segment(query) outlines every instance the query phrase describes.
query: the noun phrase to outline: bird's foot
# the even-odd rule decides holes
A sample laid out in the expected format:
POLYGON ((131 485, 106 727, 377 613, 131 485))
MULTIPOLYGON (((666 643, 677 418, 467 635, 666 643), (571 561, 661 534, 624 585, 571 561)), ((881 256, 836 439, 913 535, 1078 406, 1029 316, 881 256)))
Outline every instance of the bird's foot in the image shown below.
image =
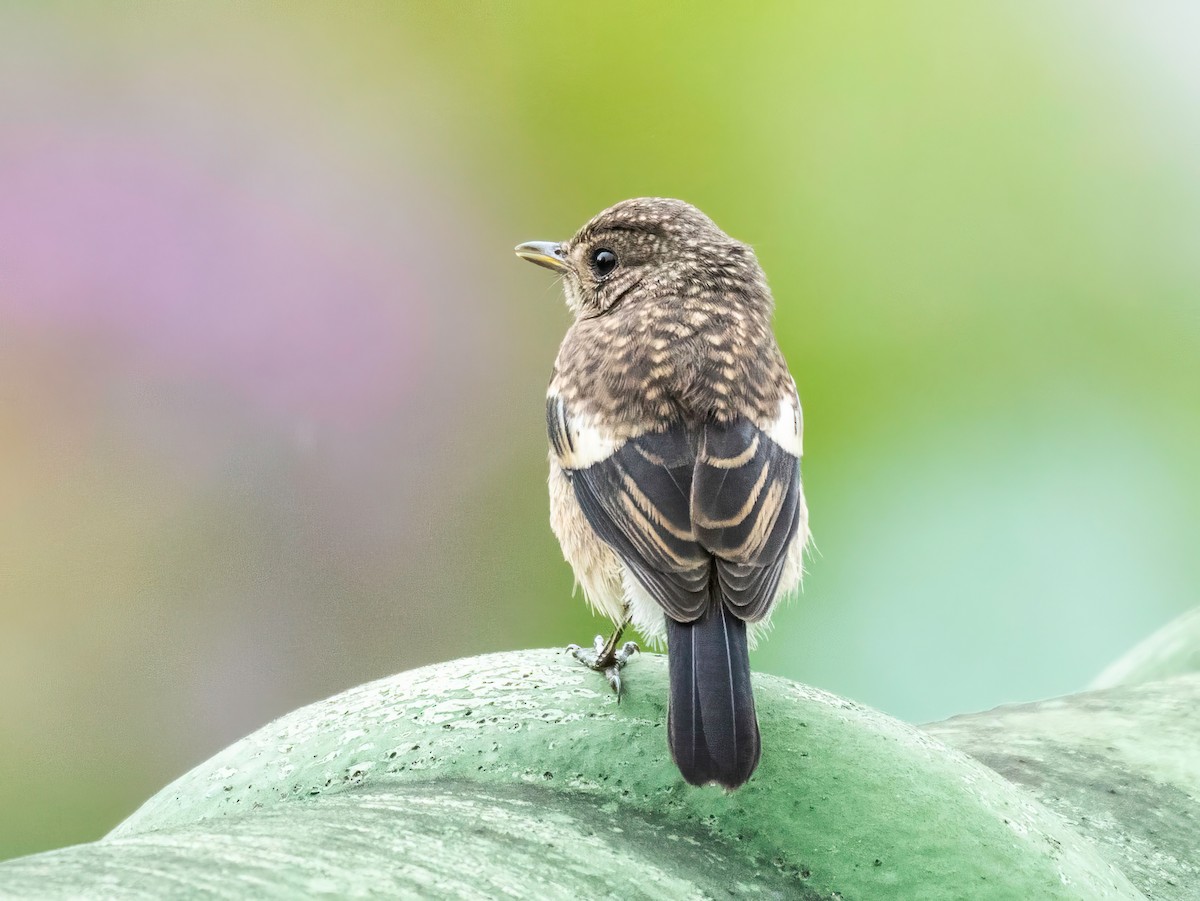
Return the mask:
POLYGON ((589 668, 602 673, 616 694, 619 703, 622 690, 620 671, 630 657, 640 649, 636 642, 627 641, 619 648, 615 647, 621 634, 619 629, 607 643, 602 635, 596 635, 592 648, 586 649, 574 644, 568 645, 567 650, 577 660, 589 668))

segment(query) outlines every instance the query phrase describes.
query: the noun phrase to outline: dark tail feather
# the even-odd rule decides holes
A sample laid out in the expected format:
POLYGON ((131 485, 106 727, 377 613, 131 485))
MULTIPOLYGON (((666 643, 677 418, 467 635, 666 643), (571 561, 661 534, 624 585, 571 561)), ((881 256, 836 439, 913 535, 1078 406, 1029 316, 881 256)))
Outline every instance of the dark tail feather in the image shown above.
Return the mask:
POLYGON ((746 623, 731 613, 723 602, 715 599, 703 617, 692 623, 678 623, 667 617, 668 656, 670 689, 668 732, 672 755, 684 778, 694 786, 715 782, 731 790, 745 783, 757 767, 760 755, 760 738, 751 688, 746 623))

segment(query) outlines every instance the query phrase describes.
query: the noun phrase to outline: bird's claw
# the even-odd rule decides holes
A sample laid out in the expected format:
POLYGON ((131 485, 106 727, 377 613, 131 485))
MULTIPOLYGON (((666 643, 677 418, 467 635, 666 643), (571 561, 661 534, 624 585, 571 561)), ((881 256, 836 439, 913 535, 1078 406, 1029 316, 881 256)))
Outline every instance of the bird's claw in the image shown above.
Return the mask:
POLYGON ((606 643, 602 635, 597 635, 590 650, 575 644, 569 645, 566 650, 577 660, 589 668, 602 673, 616 694, 619 703, 622 691, 621 669, 632 655, 640 650, 637 642, 627 641, 619 648, 615 648, 606 643))

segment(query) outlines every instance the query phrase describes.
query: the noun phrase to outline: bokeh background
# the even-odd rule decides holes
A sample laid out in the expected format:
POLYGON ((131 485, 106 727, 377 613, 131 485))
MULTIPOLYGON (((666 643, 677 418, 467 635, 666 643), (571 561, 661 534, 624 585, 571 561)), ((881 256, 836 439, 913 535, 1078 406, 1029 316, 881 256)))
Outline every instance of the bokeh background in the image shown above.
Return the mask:
POLYGON ((543 386, 568 317, 552 277, 511 256, 518 240, 564 238, 602 206, 641 193, 685 197, 756 248, 777 293, 779 336, 801 390, 807 420, 805 476, 818 548, 802 596, 780 613, 755 667, 816 684, 913 721, 1076 690, 1135 641, 1197 602, 1200 552, 1200 14, 1193 3, 1030 3, 466 4, 4 3, 0 20, 0 858, 100 836, 173 777, 276 715, 371 678, 459 655, 584 640, 603 627, 581 604, 546 521, 543 386))

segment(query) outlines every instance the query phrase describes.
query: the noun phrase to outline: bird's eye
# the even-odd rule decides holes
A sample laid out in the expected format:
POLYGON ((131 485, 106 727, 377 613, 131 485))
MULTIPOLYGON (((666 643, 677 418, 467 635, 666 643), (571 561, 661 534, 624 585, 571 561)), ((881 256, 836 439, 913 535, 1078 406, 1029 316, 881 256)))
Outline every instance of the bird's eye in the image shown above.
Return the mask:
POLYGON ((611 273, 616 266, 618 261, 615 253, 607 249, 601 248, 593 252, 591 261, 594 270, 598 277, 602 278, 611 273))

